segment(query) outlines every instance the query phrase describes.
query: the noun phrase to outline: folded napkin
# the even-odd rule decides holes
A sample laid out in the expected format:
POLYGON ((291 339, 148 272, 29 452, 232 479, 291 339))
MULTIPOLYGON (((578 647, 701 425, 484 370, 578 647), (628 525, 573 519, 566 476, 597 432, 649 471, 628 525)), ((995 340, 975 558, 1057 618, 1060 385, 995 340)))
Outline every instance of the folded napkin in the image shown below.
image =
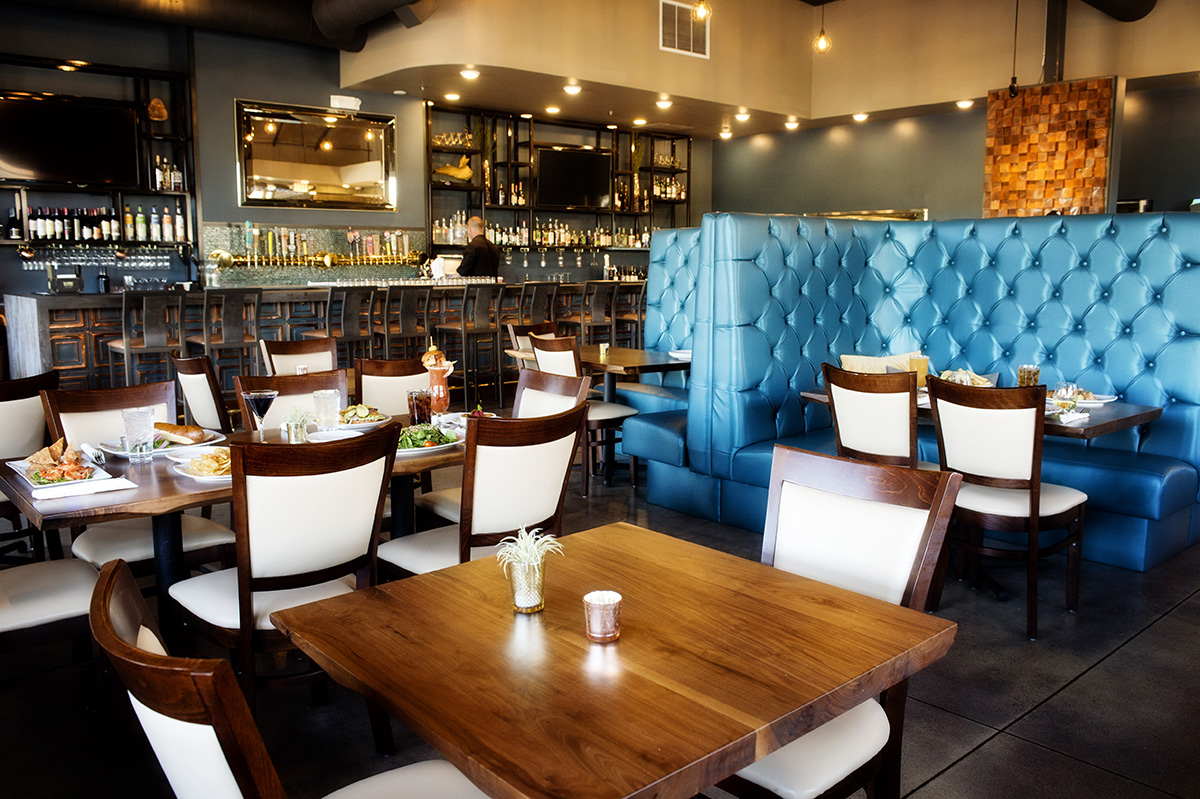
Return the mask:
POLYGON ((1058 416, 1058 420, 1060 423, 1067 424, 1081 420, 1085 420, 1089 418, 1089 412, 1085 410, 1068 411, 1061 412, 1058 416))
POLYGON ((110 479, 92 480, 55 486, 53 485, 32 490, 32 499, 37 500, 46 500, 118 490, 136 488, 136 484, 125 478, 114 478, 110 479))
POLYGON ((87 443, 82 443, 79 448, 87 458, 97 465, 104 465, 106 460, 104 451, 99 450, 87 443))
POLYGON ((689 349, 685 350, 682 349, 678 350, 672 350, 668 352, 669 356, 678 360, 691 360, 692 356, 692 350, 689 349))

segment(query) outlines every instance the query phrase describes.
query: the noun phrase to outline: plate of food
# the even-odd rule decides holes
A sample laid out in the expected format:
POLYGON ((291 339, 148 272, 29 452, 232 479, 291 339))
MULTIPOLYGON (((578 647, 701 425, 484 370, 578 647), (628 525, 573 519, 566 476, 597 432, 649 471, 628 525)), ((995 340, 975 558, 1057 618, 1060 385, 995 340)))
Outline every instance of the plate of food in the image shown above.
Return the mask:
MULTIPOLYGON (((156 421, 152 454, 157 455, 199 446, 213 444, 225 440, 225 436, 220 432, 206 429, 193 425, 176 425, 156 421)), ((123 440, 100 442, 99 449, 108 454, 119 457, 128 458, 123 440)))
POLYGON ((360 404, 351 406, 339 412, 339 429, 370 430, 378 427, 391 421, 391 416, 381 413, 375 407, 360 404))
MULTIPOLYGON (((173 468, 179 474, 204 482, 219 482, 232 480, 232 467, 229 447, 210 447, 203 453, 194 450, 193 456, 185 462, 177 462, 173 468)), ((171 459, 179 461, 178 456, 171 459)))
POLYGON ((401 432, 397 450, 397 456, 407 456, 419 454, 429 454, 446 450, 460 443, 460 435, 452 429, 440 428, 431 424, 421 424, 404 428, 401 432))
POLYGON ((111 479, 111 475, 78 452, 62 438, 23 460, 9 462, 9 466, 20 475, 34 488, 83 482, 91 480, 111 479))
POLYGON ((216 453, 223 453, 228 456, 229 451, 229 447, 215 446, 209 446, 205 445, 188 448, 177 448, 169 450, 165 453, 165 457, 169 460, 178 463, 188 464, 194 459, 199 457, 216 453))
POLYGON ((458 412, 442 414, 437 417, 436 421, 440 426, 461 429, 465 429, 468 418, 494 418, 499 416, 495 413, 484 411, 480 405, 475 410, 468 412, 458 412))
POLYGON ((1117 397, 1113 395, 1096 394, 1090 391, 1084 390, 1079 390, 1077 397, 1077 407, 1098 407, 1102 405, 1116 401, 1117 397))

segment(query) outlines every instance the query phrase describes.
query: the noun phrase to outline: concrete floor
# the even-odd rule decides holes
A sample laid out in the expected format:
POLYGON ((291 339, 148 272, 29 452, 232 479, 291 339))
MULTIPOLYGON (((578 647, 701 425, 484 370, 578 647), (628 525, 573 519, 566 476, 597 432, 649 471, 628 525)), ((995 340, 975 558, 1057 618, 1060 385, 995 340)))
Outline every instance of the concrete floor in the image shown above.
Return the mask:
MULTIPOLYGON (((1085 797, 1200 797, 1200 691, 1200 675, 1200 548, 1196 546, 1143 575, 1085 561, 1078 614, 1064 612, 1065 558, 1047 560, 1041 579, 1041 639, 1034 643, 1024 640, 1023 572, 1000 566, 995 573, 1014 595, 1004 603, 953 580, 947 585, 940 614, 959 623, 958 639, 947 657, 911 680, 904 748, 904 794, 919 799, 1003 799, 1026 796, 1085 797)), ((104 691, 87 691, 79 678, 58 678, 29 689, 0 695, 0 796, 73 797, 168 797, 172 795, 141 732, 123 725, 104 691)), ((437 756, 430 746, 394 721, 399 754, 384 758, 374 752, 361 698, 334 684, 327 704, 313 706, 307 689, 261 692, 258 723, 290 797, 319 797, 354 780, 398 765, 437 756)), ((623 473, 610 489, 595 482, 588 500, 580 499, 577 474, 568 488, 565 527, 571 532, 614 521, 626 521, 748 558, 758 559, 761 536, 646 504, 644 487, 633 491, 623 473)), ((0 659, 1 670, 67 657, 65 649, 0 659)), ((444 471, 435 478, 437 488, 456 478, 444 471)))

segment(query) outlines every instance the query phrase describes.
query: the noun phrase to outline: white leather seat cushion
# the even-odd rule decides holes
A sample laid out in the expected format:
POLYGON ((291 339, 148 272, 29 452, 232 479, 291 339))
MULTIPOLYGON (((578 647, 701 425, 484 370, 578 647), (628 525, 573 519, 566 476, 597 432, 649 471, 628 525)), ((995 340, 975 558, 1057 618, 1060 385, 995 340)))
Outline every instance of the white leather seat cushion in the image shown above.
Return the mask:
MULTIPOLYGON (((151 520, 146 518, 91 524, 73 543, 71 548, 74 555, 98 567, 118 557, 131 563, 153 559, 153 537, 151 520)), ((198 516, 184 514, 181 521, 183 548, 185 552, 234 543, 235 535, 230 528, 215 521, 198 516)))
POLYGON ((415 495, 414 504, 419 507, 434 513, 442 518, 456 523, 460 521, 461 513, 462 491, 461 487, 456 487, 415 495))
POLYGON ((431 760, 405 766, 367 778, 327 795, 326 799, 487 799, 487 795, 478 789, 449 762, 442 760, 431 760))
POLYGON ((0 571, 0 633, 31 628, 59 620, 87 615, 92 594, 98 575, 96 568, 83 560, 68 559, 25 564, 0 571))
POLYGON ((588 411, 588 422, 622 419, 638 414, 635 408, 617 403, 589 400, 588 411))
POLYGON ((865 763, 883 748, 891 734, 886 714, 875 699, 869 699, 738 772, 740 776, 773 792, 784 799, 809 799, 820 795, 865 763))
MULTIPOLYGON (((1015 517, 1026 517, 1029 512, 1029 492, 1024 490, 998 488, 971 484, 963 482, 956 500, 956 506, 977 512, 1015 517)), ((1059 514, 1087 501, 1087 494, 1072 488, 1042 482, 1040 498, 1040 515, 1047 516, 1059 514)))
MULTIPOLYGON (((233 568, 197 576, 172 585, 168 592, 178 603, 198 617, 212 624, 230 629, 238 629, 240 625, 238 595, 237 569, 233 568)), ((254 627, 259 630, 275 630, 269 618, 272 612, 353 592, 356 578, 349 576, 307 587, 277 591, 255 592, 254 597, 254 627)))
MULTIPOLYGON (((459 525, 455 524, 380 543, 377 557, 414 574, 422 574, 459 564, 459 525)), ((477 560, 496 555, 497 546, 472 548, 471 559, 477 560)))

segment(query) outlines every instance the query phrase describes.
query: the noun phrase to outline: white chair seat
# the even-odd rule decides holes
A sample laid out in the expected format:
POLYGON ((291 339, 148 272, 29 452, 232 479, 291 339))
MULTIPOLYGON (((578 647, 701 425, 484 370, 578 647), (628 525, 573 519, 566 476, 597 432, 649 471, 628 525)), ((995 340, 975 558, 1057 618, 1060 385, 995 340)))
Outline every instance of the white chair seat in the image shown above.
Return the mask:
MULTIPOLYGON (((982 513, 1015 517, 1027 517, 1029 513, 1029 492, 1025 490, 997 488, 963 482, 956 501, 956 506, 964 509, 982 513)), ((1040 497, 1040 514, 1044 517, 1062 513, 1087 501, 1087 494, 1072 488, 1042 482, 1040 497)))
POLYGON ((446 520, 458 523, 461 517, 461 508, 462 492, 461 487, 452 488, 419 494, 414 497, 414 504, 419 507, 431 512, 446 520))
POLYGON ((67 559, 31 563, 0 570, 0 633, 32 628, 53 622, 87 615, 98 572, 91 564, 81 560, 67 559))
POLYGON ((589 400, 587 417, 589 422, 607 421, 626 418, 638 414, 636 409, 622 404, 589 400))
MULTIPOLYGON (((111 560, 119 558, 131 563, 153 559, 153 537, 151 519, 141 518, 90 525, 72 544, 71 550, 74 555, 98 567, 111 560)), ((232 545, 236 537, 230 528, 212 520, 197 516, 184 514, 181 521, 183 550, 187 552, 223 545, 232 545)))
POLYGON ((327 795, 325 799, 436 799, 487 799, 487 795, 478 789, 449 762, 442 760, 430 760, 405 766, 367 778, 327 795))
MULTIPOLYGON (((232 568, 195 577, 173 584, 169 590, 170 596, 194 615, 213 625, 230 629, 238 629, 240 625, 238 594, 237 569, 232 568)), ((256 592, 254 596, 254 616, 255 630, 275 630, 269 618, 272 612, 353 592, 356 588, 353 575, 348 576, 312 586, 287 590, 256 592)))
MULTIPOLYGON (((422 574, 459 564, 459 525, 455 524, 383 542, 378 547, 377 557, 414 574, 422 574)), ((476 547, 471 550, 471 560, 478 560, 495 555, 497 547, 476 547)))
POLYGON ((809 799, 820 795, 868 761, 882 749, 889 737, 889 723, 885 712, 877 701, 869 699, 738 772, 739 776, 773 792, 784 799, 809 799))

